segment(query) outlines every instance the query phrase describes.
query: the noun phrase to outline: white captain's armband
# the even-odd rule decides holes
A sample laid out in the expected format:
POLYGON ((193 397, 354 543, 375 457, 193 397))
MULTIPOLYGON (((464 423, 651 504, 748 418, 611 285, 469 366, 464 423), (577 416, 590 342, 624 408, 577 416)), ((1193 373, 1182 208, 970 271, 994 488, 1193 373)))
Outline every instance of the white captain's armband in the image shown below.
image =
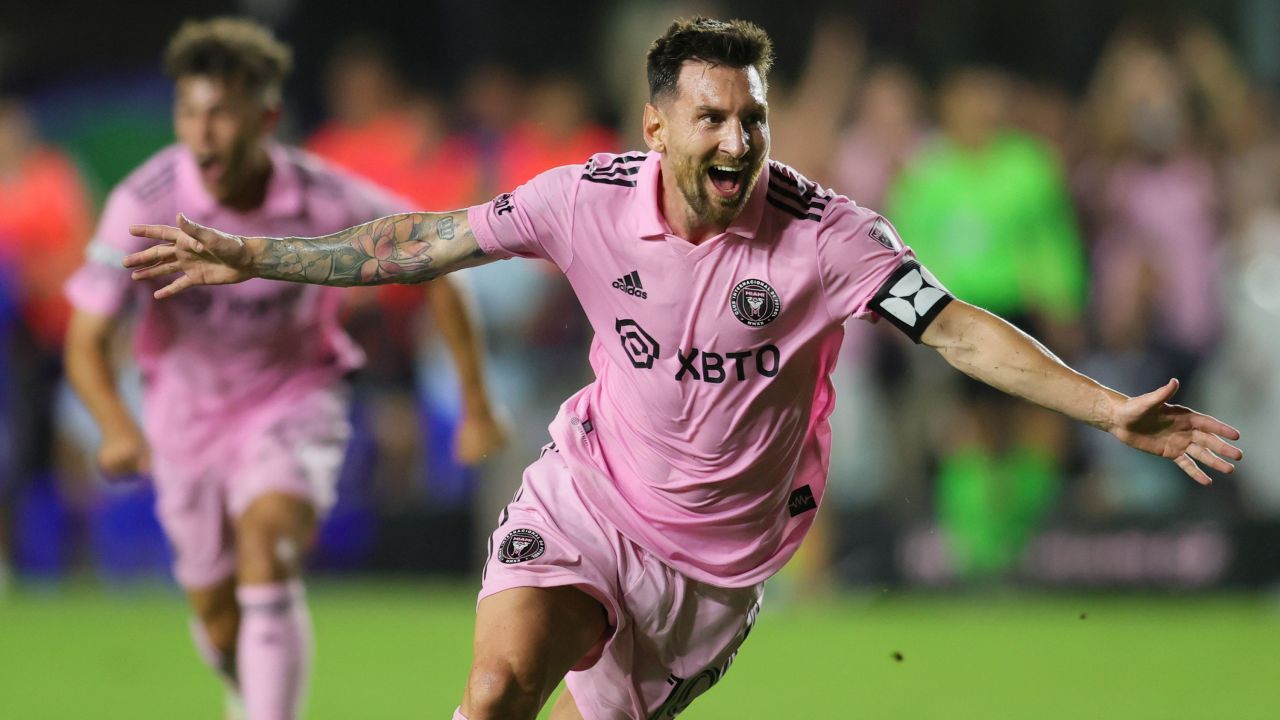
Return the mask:
POLYGON ((925 330, 937 316, 954 298, 929 271, 913 259, 902 264, 883 284, 870 303, 870 308, 902 331, 918 345, 925 330))

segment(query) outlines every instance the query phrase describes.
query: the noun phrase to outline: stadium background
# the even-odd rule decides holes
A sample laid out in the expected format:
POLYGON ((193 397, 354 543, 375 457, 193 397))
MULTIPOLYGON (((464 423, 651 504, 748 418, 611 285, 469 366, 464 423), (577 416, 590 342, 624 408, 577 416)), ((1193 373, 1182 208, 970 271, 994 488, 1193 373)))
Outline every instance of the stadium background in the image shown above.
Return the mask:
MULTIPOLYGON (((1204 489, 1085 430, 1007 403, 959 381, 881 327, 854 326, 835 380, 842 391, 830 493, 815 539, 769 588, 764 619, 722 686, 688 710, 688 717, 986 717, 1265 718, 1280 712, 1280 451, 1272 437, 1280 419, 1280 122, 1280 2, 1007 2, 1003 0, 819 3, 556 2, 506 3, 257 0, 113 5, 59 0, 0 8, 0 530, 8 542, 0 582, 0 718, 217 717, 217 689, 186 643, 184 605, 166 575, 166 555, 145 482, 108 486, 88 468, 94 433, 59 382, 60 280, 75 265, 106 190, 170 138, 170 88, 157 67, 163 44, 184 18, 240 12, 271 24, 296 50, 282 137, 311 146, 436 210, 484 200, 549 166, 580 161, 592 151, 637 147, 644 47, 672 18, 698 11, 757 20, 774 36, 779 59, 771 90, 774 157, 888 215, 951 289, 1034 329, 1071 362, 1127 392, 1147 391, 1177 373, 1187 402, 1238 425, 1247 457, 1238 474, 1204 489), (48 179, 31 197, 18 192, 34 176, 48 179)), ((466 274, 486 323, 492 386, 513 427, 511 447, 476 472, 452 465, 447 452, 454 406, 448 365, 424 320, 419 290, 352 293, 348 325, 371 355, 357 382, 356 436, 342 481, 343 500, 323 531, 314 561, 319 657, 310 718, 447 716, 465 675, 480 540, 540 444, 557 402, 589 378, 584 356, 589 334, 562 281, 534 263, 503 263, 466 274)))

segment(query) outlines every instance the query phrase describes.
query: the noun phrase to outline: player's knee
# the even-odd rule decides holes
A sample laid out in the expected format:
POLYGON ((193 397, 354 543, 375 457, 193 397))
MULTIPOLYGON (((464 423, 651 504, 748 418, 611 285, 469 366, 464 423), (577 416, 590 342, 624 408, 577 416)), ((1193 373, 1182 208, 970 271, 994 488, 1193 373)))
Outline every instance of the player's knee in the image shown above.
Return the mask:
POLYGON ((298 575, 301 568, 302 556, 313 525, 309 507, 296 507, 297 503, 267 502, 253 504, 237 523, 237 557, 240 582, 251 584, 280 581, 298 575))
POLYGON ((546 691, 530 674, 518 672, 509 662, 504 661, 478 662, 473 666, 468 681, 467 692, 469 711, 468 720, 488 720, 494 718, 510 719, 534 718, 544 698, 546 691))
POLYGON ((281 581, 298 575, 301 567, 301 551, 298 540, 289 533, 270 527, 252 527, 242 532, 237 541, 237 558, 239 579, 242 584, 256 584, 281 581))

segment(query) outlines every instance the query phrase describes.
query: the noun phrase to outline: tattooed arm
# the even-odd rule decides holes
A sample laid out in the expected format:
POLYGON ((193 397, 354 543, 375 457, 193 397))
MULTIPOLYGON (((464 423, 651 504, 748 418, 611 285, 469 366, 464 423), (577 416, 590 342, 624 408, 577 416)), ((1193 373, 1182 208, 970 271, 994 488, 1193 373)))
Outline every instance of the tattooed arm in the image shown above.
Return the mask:
POLYGON ((124 259, 125 266, 133 269, 133 279, 141 280, 181 274, 154 295, 161 300, 194 285, 238 283, 254 277, 337 286, 422 283, 458 269, 479 265, 491 261, 478 246, 470 227, 466 209, 448 213, 408 213, 388 216, 326 236, 311 238, 268 238, 235 236, 197 224, 179 214, 177 226, 141 225, 130 227, 131 234, 164 242, 124 259))

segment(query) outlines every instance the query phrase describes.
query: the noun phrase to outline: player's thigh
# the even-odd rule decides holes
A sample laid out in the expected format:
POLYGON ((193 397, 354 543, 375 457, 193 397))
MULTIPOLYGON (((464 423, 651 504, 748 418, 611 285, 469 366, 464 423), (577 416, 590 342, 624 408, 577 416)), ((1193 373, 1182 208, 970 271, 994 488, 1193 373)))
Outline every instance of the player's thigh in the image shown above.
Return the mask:
POLYGON ((570 691, 566 687, 563 692, 559 695, 551 713, 550 720, 584 720, 584 716, 580 712, 570 691))
POLYGON ((239 580, 242 584, 258 584, 272 582, 295 576, 300 572, 302 555, 308 548, 313 538, 317 520, 317 513, 309 498, 286 493, 266 493, 253 499, 236 520, 236 551, 239 580))
POLYGON ((470 695, 473 683, 513 680, 522 687, 536 689, 544 702, 566 673, 599 642, 607 627, 607 615, 600 602, 580 589, 570 586, 544 588, 518 587, 498 592, 481 600, 477 609, 473 664, 464 703, 470 695))

